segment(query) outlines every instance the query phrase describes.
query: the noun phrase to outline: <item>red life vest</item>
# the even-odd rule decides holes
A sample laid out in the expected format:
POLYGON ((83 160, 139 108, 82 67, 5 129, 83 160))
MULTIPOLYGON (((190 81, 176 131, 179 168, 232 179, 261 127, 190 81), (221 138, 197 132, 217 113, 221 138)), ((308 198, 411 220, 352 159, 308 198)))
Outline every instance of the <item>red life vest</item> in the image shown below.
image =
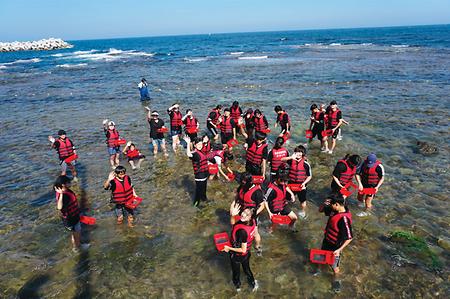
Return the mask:
POLYGON ((277 149, 273 148, 272 151, 271 170, 272 173, 276 173, 278 169, 282 163, 281 159, 288 156, 288 151, 283 147, 279 149, 277 149))
POLYGON ((171 115, 170 113, 171 119, 170 118, 171 129, 176 128, 178 129, 183 124, 182 119, 182 113, 179 111, 172 111, 171 115))
POLYGON ((304 159, 303 157, 300 161, 294 160, 296 159, 291 160, 291 163, 289 171, 289 182, 291 183, 300 184, 304 182, 306 180, 307 176, 306 171, 304 165, 304 159))
POLYGON ((186 120, 185 130, 187 131, 190 130, 195 130, 197 127, 197 119, 194 117, 190 118, 192 117, 187 117, 186 120))
POLYGON ((198 150, 194 151, 200 156, 200 161, 197 162, 197 161, 192 160, 193 166, 194 174, 205 173, 209 172, 208 171, 208 160, 207 155, 202 152, 203 151, 196 151, 198 150))
POLYGON ((208 118, 210 114, 213 113, 214 113, 215 117, 214 115, 214 118, 211 119, 211 122, 215 125, 219 124, 218 123, 219 117, 222 115, 215 109, 214 109, 208 114, 208 118))
POLYGON ((336 109, 336 111, 332 111, 330 108, 330 111, 328 113, 328 124, 329 128, 332 128, 337 126, 339 122, 337 116, 340 111, 339 109, 336 109))
POLYGON ((139 151, 136 149, 132 150, 127 150, 126 154, 128 158, 133 158, 137 157, 141 155, 139 151))
POLYGON ((106 144, 107 142, 108 147, 113 148, 118 146, 117 141, 118 143, 119 137, 119 133, 116 129, 110 130, 108 128, 107 133, 108 131, 107 137, 108 135, 107 139, 106 144))
POLYGON ((123 179, 123 181, 121 181, 116 178, 114 178, 115 185, 115 189, 112 193, 112 201, 117 204, 123 204, 127 202, 127 201, 131 201, 134 197, 133 192, 133 188, 127 175, 125 175, 123 179))
POLYGON ((286 115, 288 119, 287 125, 288 124, 290 124, 290 118, 288 114, 284 111, 283 111, 277 115, 277 121, 279 124, 284 126, 285 125, 283 121, 284 115, 286 115))
POLYGON ((70 139, 66 137, 64 140, 60 139, 61 138, 58 139, 59 145, 59 146, 57 149, 58 154, 60 159, 63 160, 68 157, 69 157, 74 154, 73 149, 73 144, 70 140, 70 139))
MULTIPOLYGON (((69 198, 69 202, 66 204, 64 204, 64 198, 63 201, 63 206, 61 210, 62 217, 65 218, 74 218, 79 216, 80 212, 80 211, 77 199, 75 194, 70 190, 67 190, 63 192, 63 198, 66 194, 69 198)), ((56 193, 56 200, 58 200, 59 195, 60 194, 56 193)))
POLYGON ((233 128, 231 123, 231 119, 233 118, 229 117, 227 118, 224 116, 220 125, 221 132, 225 134, 229 134, 233 132, 233 128))
POLYGON ((356 173, 356 167, 351 168, 347 162, 346 160, 340 160, 337 162, 341 162, 344 163, 346 167, 346 171, 340 174, 339 182, 344 186, 349 182, 351 182, 352 181, 354 176, 356 173))
POLYGON ((260 132, 268 128, 265 122, 264 121, 264 116, 259 117, 261 118, 255 117, 254 116, 255 130, 259 132, 260 132))
POLYGON ((243 256, 247 255, 251 248, 256 228, 255 222, 252 219, 252 225, 250 226, 240 222, 237 223, 233 226, 231 236, 231 242, 234 246, 238 246, 236 240, 236 232, 241 229, 245 230, 247 234, 247 241, 246 239, 247 247, 247 251, 244 253, 235 253, 236 255, 243 256))
POLYGON ((267 144, 261 144, 258 148, 256 142, 256 140, 250 147, 247 151, 246 155, 246 159, 248 163, 249 162, 255 165, 261 165, 263 158, 263 151, 267 146, 267 144))
POLYGON ((241 207, 242 211, 243 210, 247 208, 256 208, 256 202, 252 200, 252 197, 255 191, 260 190, 261 190, 260 186, 259 185, 255 185, 248 190, 248 191, 244 193, 242 187, 239 193, 239 200, 241 207))
POLYGON ((209 140, 206 144, 204 142, 203 145, 201 152, 205 154, 205 155, 208 154, 211 150, 211 144, 209 140))
POLYGON ((237 124, 241 116, 241 111, 239 106, 233 107, 235 106, 231 106, 231 116, 234 120, 236 124, 237 124))
POLYGON ((271 201, 271 212, 274 213, 278 213, 282 211, 287 204, 286 197, 286 187, 285 185, 281 185, 281 187, 271 182, 270 184, 269 182, 268 188, 271 188, 276 194, 275 198, 271 201))
POLYGON ((250 128, 254 127, 254 113, 252 113, 254 112, 250 113, 249 117, 247 117, 247 113, 244 118, 245 122, 246 129, 247 128, 251 127, 250 128))
POLYGON ((330 216, 325 229, 325 239, 329 242, 334 245, 339 245, 338 242, 338 237, 339 233, 338 222, 344 217, 346 217, 350 222, 351 225, 352 221, 352 217, 350 212, 346 211, 347 212, 340 213, 330 216))
POLYGON ((370 185, 376 185, 379 183, 380 179, 376 170, 376 169, 381 163, 381 161, 377 160, 374 165, 370 168, 367 165, 367 163, 365 163, 363 170, 362 178, 363 182, 364 182, 370 185))

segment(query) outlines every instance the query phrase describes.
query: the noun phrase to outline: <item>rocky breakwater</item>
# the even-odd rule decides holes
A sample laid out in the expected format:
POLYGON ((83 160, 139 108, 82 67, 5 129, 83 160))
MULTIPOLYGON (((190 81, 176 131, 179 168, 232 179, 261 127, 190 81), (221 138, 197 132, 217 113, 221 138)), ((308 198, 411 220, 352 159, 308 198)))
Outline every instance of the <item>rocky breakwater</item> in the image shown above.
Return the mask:
POLYGON ((58 49, 69 48, 73 47, 72 45, 62 40, 62 39, 51 38, 49 39, 42 39, 37 41, 17 42, 18 41, 6 43, 0 42, 0 52, 26 51, 31 50, 53 50, 58 49))

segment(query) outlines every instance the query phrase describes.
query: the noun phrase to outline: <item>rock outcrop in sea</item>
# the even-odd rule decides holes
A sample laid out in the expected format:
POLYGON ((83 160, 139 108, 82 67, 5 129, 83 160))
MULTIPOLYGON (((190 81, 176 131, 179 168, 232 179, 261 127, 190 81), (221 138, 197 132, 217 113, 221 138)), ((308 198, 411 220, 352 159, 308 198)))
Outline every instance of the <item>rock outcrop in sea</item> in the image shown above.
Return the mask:
POLYGON ((72 45, 58 38, 50 38, 48 39, 42 39, 37 41, 33 41, 19 42, 18 41, 5 43, 0 42, 0 52, 26 51, 31 50, 53 50, 73 47, 72 45))

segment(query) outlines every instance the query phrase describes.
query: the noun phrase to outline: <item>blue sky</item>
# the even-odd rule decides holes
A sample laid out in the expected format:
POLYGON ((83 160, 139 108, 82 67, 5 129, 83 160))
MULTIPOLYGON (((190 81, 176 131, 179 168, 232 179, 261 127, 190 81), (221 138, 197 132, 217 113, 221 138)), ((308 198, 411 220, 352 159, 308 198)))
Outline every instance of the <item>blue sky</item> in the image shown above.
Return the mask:
POLYGON ((371 27, 409 25, 442 24, 450 24, 450 0, 444 0, 281 0, 276 1, 252 0, 169 0, 163 1, 143 0, 0 0, 0 41, 27 40, 49 37, 59 37, 70 40, 80 39, 188 34, 205 33, 290 30, 336 28, 371 27))

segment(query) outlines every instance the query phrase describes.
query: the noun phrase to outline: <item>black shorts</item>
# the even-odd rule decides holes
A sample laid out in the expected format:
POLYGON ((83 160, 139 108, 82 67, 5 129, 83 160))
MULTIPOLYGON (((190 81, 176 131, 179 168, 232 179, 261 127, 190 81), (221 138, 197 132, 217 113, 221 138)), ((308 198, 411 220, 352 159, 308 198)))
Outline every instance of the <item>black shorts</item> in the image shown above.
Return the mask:
MULTIPOLYGON (((324 250, 330 251, 334 251, 338 249, 339 247, 339 246, 331 244, 325 239, 324 238, 321 249, 324 250)), ((338 257, 335 257, 335 261, 333 265, 330 266, 334 269, 340 266, 340 260, 341 256, 338 257)))
POLYGON ((286 205, 281 212, 278 213, 281 215, 286 215, 290 214, 292 210, 289 208, 290 207, 286 205))
POLYGON ((322 124, 318 124, 320 125, 314 125, 314 128, 313 126, 312 131, 313 135, 311 139, 313 139, 317 136, 318 141, 323 139, 322 134, 322 133, 324 129, 324 125, 322 124))
POLYGON ((212 135, 214 136, 218 135, 217 129, 212 126, 208 125, 207 128, 212 135))
MULTIPOLYGON (((306 200, 307 189, 303 189, 305 190, 297 191, 293 191, 294 195, 298 198, 299 202, 302 203, 306 201, 307 199, 306 200)), ((290 193, 288 193, 287 194, 290 198, 290 193)))
POLYGON ((340 128, 339 128, 335 130, 332 136, 333 139, 336 139, 340 131, 340 128))
POLYGON ((246 172, 250 173, 252 175, 258 176, 262 175, 262 170, 261 166, 260 166, 247 162, 246 165, 246 172))
POLYGON ((231 140, 232 138, 233 140, 233 134, 231 133, 221 133, 221 140, 222 144, 227 144, 227 142, 231 140))

